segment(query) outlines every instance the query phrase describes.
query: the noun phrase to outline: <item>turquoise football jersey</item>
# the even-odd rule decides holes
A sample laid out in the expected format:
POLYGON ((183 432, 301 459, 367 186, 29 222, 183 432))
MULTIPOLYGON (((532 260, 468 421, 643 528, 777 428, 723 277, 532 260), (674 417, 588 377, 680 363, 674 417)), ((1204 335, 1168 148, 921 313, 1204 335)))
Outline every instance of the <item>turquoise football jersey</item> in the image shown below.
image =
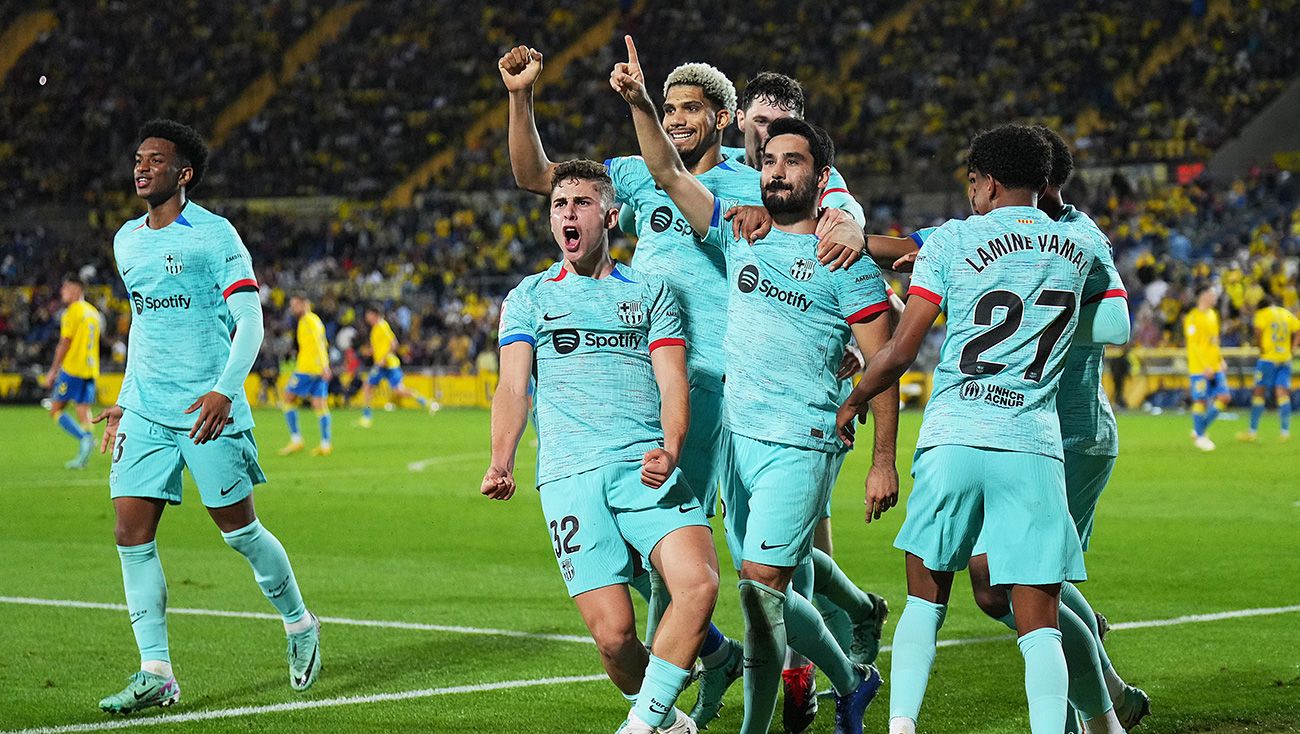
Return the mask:
MULTIPOLYGON (((1119 443, 1116 419, 1102 384, 1104 365, 1104 346, 1074 343, 1068 351, 1057 398, 1057 411, 1061 427, 1064 449, 1076 453, 1101 456, 1118 456, 1119 443)), ((1127 297, 1126 290, 1114 263, 1109 240, 1088 275, 1086 304, 1110 297, 1127 297)), ((1067 204, 1057 221, 1093 227, 1104 239, 1104 234, 1086 214, 1067 204)))
POLYGON ((929 234, 915 264, 908 297, 920 297, 940 305, 947 317, 947 331, 923 420, 917 448, 950 444, 1042 454, 1062 459, 1061 433, 1055 402, 1067 351, 1078 320, 1078 307, 1097 294, 1088 289, 1089 273, 1108 245, 1095 226, 1052 221, 1034 207, 1002 207, 982 216, 949 221, 929 234))
MULTIPOLYGON (((826 187, 819 202, 819 208, 838 208, 848 213, 859 226, 866 226, 865 212, 862 207, 850 193, 845 180, 836 167, 832 166, 826 187)), ((742 148, 723 146, 721 150, 725 159, 748 165, 746 158, 746 150, 742 148)))
MULTIPOLYGON (((690 225, 666 193, 657 187, 642 158, 635 156, 609 159, 606 164, 614 183, 618 201, 633 208, 639 237, 632 262, 636 269, 663 278, 673 290, 680 302, 682 325, 691 348, 688 352, 688 373, 692 387, 721 391, 724 359, 722 342, 727 308, 727 264, 719 250, 701 246, 690 225)), ((761 205, 759 173, 745 166, 724 162, 697 177, 715 196, 735 199, 744 204, 761 205)))
MULTIPOLYGON (((228 360, 234 324, 225 300, 232 292, 258 288, 249 254, 231 222, 190 201, 175 222, 155 231, 145 224, 147 215, 125 223, 114 238, 114 260, 131 300, 132 320, 129 334, 126 369, 118 404, 155 422, 173 428, 190 428, 198 415, 183 413, 195 400, 213 390, 228 360)), ((254 424, 246 397, 241 390, 234 396, 227 433, 251 429, 254 424)))
POLYGON ((534 399, 534 420, 538 436, 537 485, 618 462, 640 460, 647 451, 663 445, 659 392, 650 356, 659 346, 686 345, 676 298, 664 279, 617 263, 611 276, 600 279, 576 275, 558 263, 541 273, 527 277, 507 295, 502 308, 498 342, 502 347, 522 340, 534 346, 536 383, 534 399))
POLYGON ((842 449, 834 424, 843 388, 836 376, 851 334, 851 325, 886 311, 890 307, 880 269, 866 257, 848 268, 832 271, 821 265, 816 256, 818 240, 815 235, 795 235, 775 229, 752 245, 733 237, 731 227, 721 216, 734 202, 718 200, 705 242, 723 251, 730 269, 731 291, 724 346, 726 354, 725 409, 726 425, 733 433, 768 442, 830 452, 842 449))

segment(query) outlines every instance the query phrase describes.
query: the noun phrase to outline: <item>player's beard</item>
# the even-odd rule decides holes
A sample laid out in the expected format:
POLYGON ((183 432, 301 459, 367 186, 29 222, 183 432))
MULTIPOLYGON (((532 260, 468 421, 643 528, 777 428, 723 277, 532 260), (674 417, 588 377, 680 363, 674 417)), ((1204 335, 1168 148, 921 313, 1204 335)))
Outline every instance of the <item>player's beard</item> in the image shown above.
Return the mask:
POLYGON ((812 211, 816 196, 816 192, 813 183, 809 178, 794 184, 782 181, 783 186, 773 191, 772 187, 776 182, 769 182, 764 188, 762 194, 762 200, 765 207, 774 217, 780 215, 799 215, 806 214, 812 211))

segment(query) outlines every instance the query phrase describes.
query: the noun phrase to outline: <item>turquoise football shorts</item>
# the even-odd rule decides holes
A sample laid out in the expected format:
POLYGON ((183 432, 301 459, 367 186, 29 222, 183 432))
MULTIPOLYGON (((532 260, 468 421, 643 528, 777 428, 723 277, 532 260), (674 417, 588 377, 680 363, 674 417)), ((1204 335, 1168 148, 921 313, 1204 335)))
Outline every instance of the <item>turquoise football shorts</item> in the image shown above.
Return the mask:
POLYGON ((693 386, 690 391, 690 423, 688 433, 683 444, 679 465, 687 482, 694 491, 702 506, 707 517, 713 517, 716 512, 721 461, 721 435, 723 420, 723 393, 693 386))
POLYGON ((198 487, 201 501, 207 507, 217 508, 236 504, 251 495, 254 486, 265 482, 266 478, 258 462, 258 450, 251 430, 223 434, 214 440, 197 446, 188 435, 189 429, 170 428, 127 409, 119 424, 115 443, 112 449, 112 463, 109 480, 111 497, 137 497, 161 499, 178 506, 182 500, 182 470, 187 468, 198 487))

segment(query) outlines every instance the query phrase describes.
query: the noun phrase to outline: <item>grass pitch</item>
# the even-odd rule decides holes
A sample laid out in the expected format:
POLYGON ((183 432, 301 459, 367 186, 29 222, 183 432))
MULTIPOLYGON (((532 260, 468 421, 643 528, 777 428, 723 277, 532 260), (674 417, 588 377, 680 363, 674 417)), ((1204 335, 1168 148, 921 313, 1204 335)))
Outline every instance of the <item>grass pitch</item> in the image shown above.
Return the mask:
MULTIPOLYGON (((169 584, 171 649, 183 699, 176 708, 112 720, 97 711, 97 699, 120 688, 138 663, 126 612, 112 606, 123 602, 104 456, 80 473, 62 469, 75 445, 37 409, 0 409, 3 509, 0 521, 0 730, 94 731, 107 724, 193 732, 300 731, 611 732, 628 708, 611 684, 599 678, 556 683, 552 678, 601 674, 595 649, 579 640, 586 633, 563 589, 535 493, 524 489, 508 504, 488 502, 476 490, 487 461, 488 421, 483 411, 379 413, 370 431, 354 427, 356 413, 336 412, 336 454, 326 458, 276 456, 288 433, 278 412, 260 411, 257 433, 270 482, 255 494, 260 517, 287 547, 308 604, 321 617, 350 619, 323 624, 323 676, 308 694, 296 694, 288 687, 282 627, 276 618, 213 615, 210 611, 272 613, 243 560, 223 543, 188 482, 185 505, 165 512, 158 543, 169 584), (40 599, 93 605, 51 606, 40 599), (482 634, 493 629, 534 635, 482 634)), ((1184 416, 1122 416, 1123 455, 1101 505, 1084 592, 1116 625, 1226 612, 1227 618, 1115 629, 1106 644, 1122 676, 1151 693, 1155 713, 1138 732, 1300 732, 1300 613, 1294 610, 1240 617, 1241 610, 1300 606, 1300 441, 1280 446, 1268 418, 1259 445, 1238 445, 1231 437, 1243 424, 1224 422, 1211 429, 1221 448, 1209 455, 1192 448, 1184 416)), ((980 615, 960 580, 941 639, 1004 638, 940 649, 921 721, 923 732, 1027 732, 1020 654, 1003 628, 980 615)), ((862 450, 849 458, 836 493, 836 558, 858 584, 886 595, 897 615, 905 596, 901 554, 890 547, 903 515, 902 506, 868 528, 861 523, 861 484, 869 457, 862 450)), ((742 628, 733 585, 724 581, 716 622, 735 637, 742 628)), ((741 707, 738 684, 711 732, 736 731, 741 707)), ((906 471, 920 414, 903 416, 899 465, 906 471)), ((888 687, 868 715, 868 731, 886 731, 888 687)), ((517 474, 523 484, 533 476, 532 452, 525 439, 517 474)), ((834 711, 827 701, 813 731, 830 732, 834 711)), ((312 441, 315 422, 304 412, 305 437, 312 441)), ((693 687, 682 696, 685 708, 695 700, 693 687)))

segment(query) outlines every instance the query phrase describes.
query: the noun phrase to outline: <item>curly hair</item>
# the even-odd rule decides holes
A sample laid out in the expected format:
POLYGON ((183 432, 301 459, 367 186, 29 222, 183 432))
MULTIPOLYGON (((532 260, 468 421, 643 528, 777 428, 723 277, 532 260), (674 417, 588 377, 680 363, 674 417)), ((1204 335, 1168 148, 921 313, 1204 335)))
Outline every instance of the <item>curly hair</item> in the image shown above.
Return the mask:
POLYGON ((609 208, 613 206, 615 201, 615 188, 607 168, 602 164, 595 161, 584 159, 572 159, 557 164, 553 170, 551 180, 551 192, 563 182, 574 179, 594 182, 601 197, 602 207, 609 208))
POLYGON ((1052 172, 1052 149, 1048 141, 1035 129, 1024 124, 1009 123, 981 132, 972 140, 967 157, 967 165, 970 170, 989 176, 1008 188, 1015 189, 1040 190, 1047 184, 1052 172))
POLYGON ((679 66, 668 75, 663 90, 665 97, 672 86, 679 85, 697 86, 701 88, 706 98, 720 108, 734 113, 737 107, 737 97, 735 86, 725 74, 714 66, 703 63, 687 63, 679 66))
POLYGON ((173 142, 179 155, 186 165, 193 169, 193 175, 186 187, 188 192, 196 188, 203 178, 207 166, 209 151, 207 144, 194 128, 171 119, 155 119, 145 123, 138 133, 138 140, 142 141, 148 138, 159 138, 173 142))
POLYGON ((1048 182, 1050 186, 1061 188, 1066 184, 1072 175, 1074 164, 1072 154, 1069 147, 1062 137, 1054 130, 1046 125, 1039 124, 1032 127, 1045 138, 1051 147, 1052 155, 1051 172, 1048 182))
POLYGON ((770 123, 767 129, 769 142, 778 136, 790 134, 804 137, 808 142, 813 159, 815 172, 820 172, 823 168, 834 165, 835 151, 834 144, 824 130, 799 118, 789 117, 775 120, 770 123))
POLYGON ((771 105, 786 111, 792 112, 795 117, 803 118, 806 100, 804 91, 799 82, 793 78, 776 72, 764 71, 748 81, 740 98, 740 110, 747 110, 754 100, 761 99, 768 101, 771 105))

